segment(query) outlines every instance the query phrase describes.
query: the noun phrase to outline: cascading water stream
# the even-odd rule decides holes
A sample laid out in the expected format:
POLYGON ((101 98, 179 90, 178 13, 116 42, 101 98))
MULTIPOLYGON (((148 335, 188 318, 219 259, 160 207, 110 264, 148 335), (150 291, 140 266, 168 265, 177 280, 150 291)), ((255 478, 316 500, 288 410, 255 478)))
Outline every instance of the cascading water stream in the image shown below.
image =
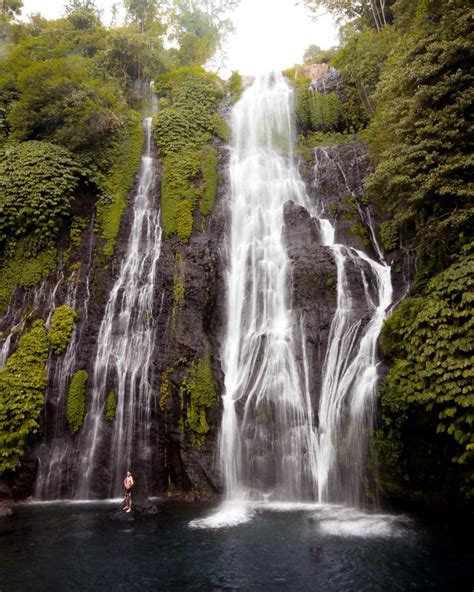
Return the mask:
MULTIPOLYGON (((42 500, 54 500, 63 498, 74 476, 74 470, 77 462, 74 444, 66 423, 66 409, 69 386, 77 363, 78 348, 83 338, 88 321, 90 298, 90 280, 93 251, 93 233, 91 227, 88 249, 88 257, 85 286, 85 297, 81 305, 80 318, 76 323, 64 355, 51 364, 51 359, 48 360, 49 387, 45 397, 47 403, 44 422, 48 429, 48 435, 37 451, 38 467, 34 490, 35 497, 42 500), (47 412, 52 407, 51 417, 47 412)), ((65 303, 77 312, 79 281, 74 272, 68 280, 65 303)), ((94 219, 90 224, 93 228, 94 219)))
POLYGON ((317 499, 321 502, 338 501, 357 503, 368 432, 371 426, 377 373, 377 340, 392 297, 390 269, 383 261, 376 262, 363 252, 335 242, 335 228, 323 215, 323 204, 312 205, 292 157, 292 91, 279 73, 257 78, 234 108, 232 122, 234 142, 230 168, 231 190, 230 204, 231 220, 227 281, 227 328, 222 355, 225 380, 224 408, 220 438, 220 460, 228 500, 274 498, 284 500, 317 499), (317 426, 311 402, 308 374, 314 370, 308 367, 302 323, 291 309, 289 261, 283 237, 283 206, 289 200, 306 207, 319 226, 324 244, 333 253, 337 271, 337 308, 332 322, 323 370, 317 426), (370 318, 364 323, 354 306, 347 271, 350 265, 356 269, 363 285, 370 318), (297 355, 297 343, 301 344, 302 362, 297 355))
POLYGON ((222 359, 225 378, 224 410, 220 440, 220 457, 228 498, 274 496, 285 499, 301 499, 312 495, 316 484, 316 436, 311 405, 306 388, 304 373, 297 363, 294 329, 295 319, 290 308, 289 278, 289 261, 283 238, 283 205, 290 200, 304 202, 304 186, 297 173, 292 156, 292 128, 291 124, 292 92, 280 74, 259 77, 234 108, 232 121, 234 141, 230 170, 231 182, 231 230, 227 279, 228 293, 228 324, 222 359))
POLYGON ((123 488, 122 482, 126 469, 141 467, 140 473, 144 490, 151 466, 151 435, 152 389, 150 379, 152 355, 154 342, 153 319, 157 263, 160 256, 162 231, 160 223, 160 211, 155 202, 154 183, 156 164, 151 148, 151 117, 145 120, 146 141, 133 208, 133 220, 126 252, 122 261, 119 275, 112 289, 99 330, 97 351, 92 374, 92 404, 86 416, 80 444, 80 460, 76 498, 89 498, 93 492, 93 483, 98 466, 98 455, 104 432, 106 399, 110 392, 114 392, 117 402, 110 447, 110 466, 112 478, 109 492, 111 496, 120 494, 123 488))

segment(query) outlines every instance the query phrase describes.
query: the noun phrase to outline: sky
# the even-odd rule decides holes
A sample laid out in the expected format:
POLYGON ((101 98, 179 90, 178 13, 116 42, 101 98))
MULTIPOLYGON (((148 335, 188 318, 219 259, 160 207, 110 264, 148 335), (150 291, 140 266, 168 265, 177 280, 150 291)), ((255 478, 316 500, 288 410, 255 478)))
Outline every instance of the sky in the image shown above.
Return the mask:
MULTIPOLYGON (((304 51, 313 43, 325 49, 338 44, 337 28, 332 17, 322 10, 317 18, 311 17, 302 6, 296 6, 295 0, 242 0, 239 6, 231 15, 236 31, 229 39, 227 47, 227 57, 224 64, 224 74, 235 70, 247 75, 253 75, 273 69, 284 69, 296 63, 301 63, 304 51)), ((65 0, 24 0, 23 16, 38 12, 47 18, 57 18, 64 14, 65 0)), ((110 24, 110 9, 115 0, 96 0, 96 4, 103 10, 103 19, 106 24, 110 24)))

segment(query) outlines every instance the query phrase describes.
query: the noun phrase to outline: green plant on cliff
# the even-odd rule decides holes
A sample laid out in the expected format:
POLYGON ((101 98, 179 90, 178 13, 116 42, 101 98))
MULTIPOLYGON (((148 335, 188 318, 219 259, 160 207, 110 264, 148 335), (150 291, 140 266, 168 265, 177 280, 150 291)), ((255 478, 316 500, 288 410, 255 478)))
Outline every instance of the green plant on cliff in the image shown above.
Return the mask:
POLYGON ((85 393, 86 383, 88 379, 88 375, 87 371, 82 369, 78 371, 74 374, 70 384, 67 401, 67 420, 72 434, 78 433, 83 423, 85 406, 85 393))
POLYGON ((54 353, 58 355, 63 353, 66 349, 68 345, 73 332, 76 318, 76 312, 69 305, 61 305, 55 309, 51 318, 50 327, 48 333, 51 348, 54 353))
POLYGON ((97 221, 101 236, 105 239, 104 253, 108 258, 113 254, 116 238, 120 229, 121 220, 127 203, 126 198, 134 183, 135 177, 138 171, 144 139, 144 131, 138 114, 129 110, 126 126, 120 141, 115 144, 112 158, 113 163, 105 176, 103 184, 104 195, 100 199, 97 205, 97 221))
MULTIPOLYGON (((381 338, 383 351, 393 364, 381 392, 382 424, 378 437, 380 450, 394 477, 405 474, 409 486, 429 489, 440 487, 456 469, 446 464, 447 460, 461 466, 458 471, 468 479, 474 458, 474 372, 472 362, 474 350, 474 337, 472 313, 474 278, 474 254, 461 259, 430 280, 422 294, 405 300, 384 325, 381 338), (426 451, 422 458, 413 453, 423 445, 426 451)), ((474 493, 465 489, 465 495, 474 493)))
POLYGON ((217 117, 217 107, 224 95, 216 76, 208 73, 199 68, 183 68, 159 77, 156 84, 157 92, 168 101, 170 106, 161 110, 156 119, 154 130, 158 148, 163 157, 162 194, 162 216, 165 238, 177 235, 184 244, 188 241, 193 229, 193 213, 203 193, 203 185, 208 194, 204 204, 209 202, 209 191, 206 187, 212 174, 210 167, 218 163, 209 157, 210 152, 209 148, 213 135, 217 133, 222 134, 217 117), (203 173, 208 177, 203 179, 203 173))
POLYGON ((180 388, 180 396, 185 414, 183 420, 183 428, 191 432, 191 443, 194 448, 199 448, 203 445, 205 438, 209 431, 209 427, 207 419, 206 411, 215 406, 218 402, 218 398, 217 387, 213 377, 210 356, 201 360, 192 362, 188 369, 186 377, 182 382, 180 388))
POLYGON ((40 428, 40 418, 44 403, 44 394, 47 386, 46 365, 48 354, 48 337, 43 321, 34 322, 31 329, 20 338, 17 350, 9 357, 4 368, 0 372, 0 475, 7 470, 14 470, 21 464, 21 460, 33 438, 40 428))
POLYGON ((72 199, 81 181, 84 181, 84 175, 81 168, 68 150, 47 142, 29 141, 13 147, 6 148, 0 160, 0 247, 11 241, 25 236, 25 245, 31 253, 35 253, 41 249, 54 244, 62 224, 69 219, 72 199))
POLYGON ((471 121, 468 114, 472 107, 472 85, 474 78, 472 68, 465 66, 472 61, 471 25, 469 11, 462 10, 465 4, 459 0, 452 0, 445 7, 435 2, 417 2, 422 24, 401 39, 387 61, 375 96, 378 108, 368 131, 369 148, 376 167, 367 184, 372 199, 376 200, 385 217, 390 220, 405 246, 416 246, 420 252, 419 277, 425 281, 433 274, 449 265, 452 257, 472 235, 474 215, 473 204, 471 121))
POLYGON ((115 418, 116 408, 117 402, 115 392, 111 391, 108 395, 106 402, 105 411, 105 416, 107 420, 112 423, 115 418))
POLYGON ((54 273, 56 269, 56 249, 51 247, 30 255, 24 239, 21 239, 4 257, 0 259, 0 314, 2 314, 7 306, 13 290, 15 286, 22 288, 29 288, 37 284, 43 279, 54 273))
POLYGON ((172 319, 172 329, 174 330, 176 324, 178 313, 184 302, 185 292, 185 282, 186 278, 185 273, 185 262, 181 253, 177 252, 175 255, 175 269, 173 281, 173 294, 172 319))
POLYGON ((231 104, 235 104, 240 98, 242 94, 243 90, 243 81, 242 77, 239 72, 233 71, 227 82, 227 89, 231 96, 231 104))

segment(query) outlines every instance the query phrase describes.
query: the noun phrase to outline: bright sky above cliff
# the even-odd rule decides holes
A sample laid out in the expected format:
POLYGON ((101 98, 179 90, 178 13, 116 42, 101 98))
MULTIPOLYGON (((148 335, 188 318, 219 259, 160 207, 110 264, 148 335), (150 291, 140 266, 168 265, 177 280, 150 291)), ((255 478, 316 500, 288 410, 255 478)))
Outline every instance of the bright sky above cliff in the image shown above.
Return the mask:
MULTIPOLYGON (((310 44, 316 44, 325 49, 337 44, 337 29, 331 16, 322 12, 316 20, 312 20, 303 6, 295 6, 294 0, 241 0, 241 4, 232 15, 236 32, 229 40, 224 72, 235 70, 251 75, 274 68, 282 69, 302 61, 303 52, 310 44)), ((39 12, 47 18, 57 18, 64 14, 65 0, 24 0, 23 15, 39 12)), ((106 24, 110 23, 110 9, 114 0, 97 0, 96 4, 104 10, 103 17, 106 24)))

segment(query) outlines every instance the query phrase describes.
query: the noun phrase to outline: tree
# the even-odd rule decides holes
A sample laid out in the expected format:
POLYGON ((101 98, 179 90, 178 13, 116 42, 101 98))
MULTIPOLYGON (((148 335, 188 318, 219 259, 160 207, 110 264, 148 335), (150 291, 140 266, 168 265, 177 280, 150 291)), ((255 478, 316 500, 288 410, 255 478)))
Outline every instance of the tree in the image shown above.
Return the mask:
POLYGON ((106 146, 113 138, 115 131, 122 126, 122 119, 113 109, 119 107, 118 98, 120 94, 116 86, 93 78, 88 60, 77 56, 47 60, 33 64, 23 70, 18 77, 17 88, 18 98, 14 100, 9 109, 8 120, 12 139, 21 141, 35 139, 52 141, 76 152, 95 152, 106 146))
POLYGON ((127 12, 127 19, 131 22, 137 24, 140 32, 143 33, 149 29, 158 16, 159 10, 159 5, 158 0, 124 0, 124 4, 127 12))
POLYGON ((95 0, 69 0, 68 4, 65 8, 65 12, 69 21, 75 29, 82 30, 87 30, 95 27, 100 24, 100 12, 95 3, 95 0))
POLYGON ((323 7, 332 12, 340 19, 346 20, 352 20, 356 19, 367 26, 372 23, 378 31, 391 22, 393 18, 391 8, 396 0, 304 0, 305 3, 311 10, 316 11, 323 7))
POLYGON ((474 212, 471 201, 474 190, 472 183, 472 126, 468 115, 472 110, 472 85, 474 78, 472 67, 472 43, 470 39, 470 17, 468 11, 461 11, 462 0, 455 0, 442 10, 435 5, 436 12, 428 12, 428 19, 421 18, 422 27, 428 22, 430 30, 421 35, 416 29, 412 35, 401 39, 387 62, 375 97, 379 106, 368 132, 369 144, 376 167, 366 186, 373 196, 378 198, 386 216, 392 219, 405 243, 420 246, 419 274, 429 275, 449 264, 451 258, 472 235, 474 212))
POLYGON ((10 17, 17 16, 21 14, 21 10, 23 7, 23 0, 0 0, 0 14, 4 17, 10 17))
POLYGON ((328 63, 334 57, 335 53, 335 48, 331 48, 327 50, 322 49, 317 45, 313 44, 308 47, 304 53, 303 60, 305 64, 328 63))

